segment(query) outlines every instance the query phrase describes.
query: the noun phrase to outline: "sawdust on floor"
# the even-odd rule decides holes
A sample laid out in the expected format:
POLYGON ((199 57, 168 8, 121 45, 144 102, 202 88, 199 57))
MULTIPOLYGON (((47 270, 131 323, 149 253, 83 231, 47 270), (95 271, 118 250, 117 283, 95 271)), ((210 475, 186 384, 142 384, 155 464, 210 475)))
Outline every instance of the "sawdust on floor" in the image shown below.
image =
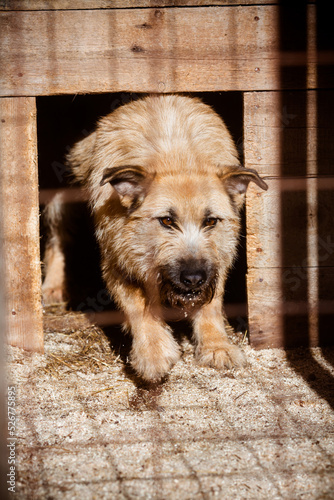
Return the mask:
POLYGON ((111 341, 100 328, 90 324, 83 314, 48 308, 45 325, 45 355, 31 354, 16 348, 8 347, 8 384, 17 386, 16 498, 23 499, 214 499, 334 499, 334 350, 319 348, 286 352, 276 349, 257 351, 248 346, 241 335, 235 338, 245 349, 250 364, 243 370, 222 372, 198 366, 193 356, 193 345, 185 338, 181 338, 183 355, 162 384, 143 385, 126 365, 126 345, 119 330, 111 341))

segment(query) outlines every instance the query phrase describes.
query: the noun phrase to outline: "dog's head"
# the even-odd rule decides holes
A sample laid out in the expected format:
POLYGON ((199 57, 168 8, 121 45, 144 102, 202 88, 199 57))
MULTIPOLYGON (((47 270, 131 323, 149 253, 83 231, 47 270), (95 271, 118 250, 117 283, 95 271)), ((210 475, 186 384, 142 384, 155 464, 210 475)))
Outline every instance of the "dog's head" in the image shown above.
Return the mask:
POLYGON ((226 274, 234 259, 239 231, 239 213, 249 182, 253 182, 263 189, 267 189, 267 185, 254 170, 237 167, 229 167, 210 174, 205 171, 189 175, 189 173, 147 174, 143 168, 134 166, 105 170, 101 185, 109 182, 117 193, 120 201, 127 213, 122 237, 126 239, 127 265, 129 270, 129 262, 133 262, 133 272, 136 276, 141 273, 140 280, 150 284, 153 290, 157 284, 161 303, 167 306, 193 310, 211 301, 218 289, 221 293, 226 274))

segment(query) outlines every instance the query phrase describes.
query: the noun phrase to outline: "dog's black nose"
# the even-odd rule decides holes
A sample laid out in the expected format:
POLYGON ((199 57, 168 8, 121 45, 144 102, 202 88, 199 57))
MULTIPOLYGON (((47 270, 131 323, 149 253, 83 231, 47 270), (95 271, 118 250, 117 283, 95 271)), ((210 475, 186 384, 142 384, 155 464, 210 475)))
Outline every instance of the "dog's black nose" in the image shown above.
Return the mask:
POLYGON ((204 284, 206 280, 206 272, 203 270, 194 270, 196 271, 188 270, 183 270, 180 275, 180 279, 181 283, 185 285, 187 288, 194 289, 198 288, 204 284))

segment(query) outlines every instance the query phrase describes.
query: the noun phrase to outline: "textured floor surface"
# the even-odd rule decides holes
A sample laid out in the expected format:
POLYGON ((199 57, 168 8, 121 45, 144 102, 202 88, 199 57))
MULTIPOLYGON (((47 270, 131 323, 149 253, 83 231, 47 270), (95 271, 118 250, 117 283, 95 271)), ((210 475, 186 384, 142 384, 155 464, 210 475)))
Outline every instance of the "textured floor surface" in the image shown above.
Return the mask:
POLYGON ((17 348, 9 348, 8 382, 17 386, 17 443, 16 447, 18 476, 14 498, 31 499, 242 499, 334 499, 334 350, 300 350, 287 353, 278 349, 255 351, 245 344, 249 364, 247 369, 222 373, 196 365, 191 343, 182 339, 183 355, 164 383, 149 387, 143 385, 123 366, 126 358, 121 349, 112 350, 106 336, 97 328, 91 327, 82 315, 54 313, 46 316, 46 355, 28 354, 17 348))

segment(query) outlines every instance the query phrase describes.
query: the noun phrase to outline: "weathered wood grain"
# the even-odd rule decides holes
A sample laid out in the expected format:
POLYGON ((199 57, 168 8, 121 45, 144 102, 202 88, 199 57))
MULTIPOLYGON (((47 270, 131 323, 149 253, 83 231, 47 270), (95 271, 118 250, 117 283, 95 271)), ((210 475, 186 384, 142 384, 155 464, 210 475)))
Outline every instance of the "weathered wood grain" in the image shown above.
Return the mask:
MULTIPOLYGON (((321 255, 323 243, 334 236, 332 225, 332 214, 334 210, 334 181, 333 168, 334 160, 332 111, 334 94, 332 91, 304 92, 246 93, 245 98, 244 130, 245 162, 246 167, 255 168, 267 179, 269 189, 266 193, 254 186, 249 189, 247 199, 247 229, 248 263, 249 267, 272 267, 305 265, 311 250, 308 246, 308 234, 311 222, 316 231, 317 242, 313 251, 321 255)), ((318 265, 327 266, 334 265, 334 255, 328 255, 326 260, 317 259, 318 265)))
MULTIPOLYGON (((254 4, 254 0, 164 0, 0 0, 0 10, 26 10, 30 11, 39 10, 83 10, 98 9, 121 8, 157 7, 188 6, 201 6, 234 5, 243 5, 254 4)), ((256 3, 261 5, 277 3, 277 0, 257 0, 256 3)))
MULTIPOLYGON (((281 150, 282 138, 282 96, 280 92, 253 92, 244 94, 244 160, 246 168, 254 168, 265 178, 269 175, 275 178, 280 177, 281 160, 282 154, 281 150)), ((247 261, 248 267, 266 267, 277 268, 281 267, 282 236, 281 231, 281 195, 280 186, 267 179, 269 188, 266 193, 252 184, 248 191, 246 201, 247 261)), ((261 305, 253 301, 253 293, 252 286, 256 286, 256 283, 248 282, 249 307, 250 313, 261 305)), ((280 302, 276 299, 276 307, 280 308, 280 302)))
MULTIPOLYGON (((315 69, 317 64, 322 65, 322 76, 316 86, 330 89, 333 85, 332 67, 334 63, 333 51, 280 50, 279 6, 264 3, 259 5, 223 5, 214 7, 150 8, 113 9, 95 8, 88 10, 67 10, 71 4, 64 2, 64 10, 24 11, 0 11, 2 77, 0 81, 2 95, 45 95, 65 93, 110 92, 126 91, 145 92, 213 91, 226 90, 278 90, 282 88, 315 88, 315 79, 301 79, 307 68, 315 69), (287 70, 282 79, 282 70, 285 66, 287 70)), ((307 10, 313 15, 314 5, 310 4, 307 10)), ((52 2, 44 7, 54 8, 52 2)))
POLYGON ((244 98, 244 111, 245 115, 244 128, 244 140, 247 145, 247 167, 256 168, 260 173, 274 177, 281 176, 291 177, 304 176, 333 175, 334 143, 332 139, 334 132, 334 125, 332 117, 334 116, 334 90, 322 91, 318 90, 305 92, 291 91, 272 93, 261 92, 245 93, 244 98), (307 133, 311 129, 315 132, 311 140, 307 133))
MULTIPOLYGON (((5 292, 4 287, 5 283, 4 276, 3 248, 2 215, 1 213, 4 200, 1 196, 1 187, 0 189, 0 342, 1 346, 0 353, 0 473, 2 478, 6 477, 8 466, 8 459, 7 448, 8 441, 6 438, 8 435, 8 411, 10 411, 5 403, 6 401, 5 396, 8 386, 5 366, 6 368, 5 349, 2 348, 5 344, 6 323, 5 308, 5 292)), ((1 498, 8 499, 8 494, 7 485, 5 481, 1 481, 2 485, 0 485, 0 494, 1 498)))
POLYGON ((252 268, 288 267, 293 266, 305 267, 309 265, 309 253, 315 251, 317 264, 322 267, 334 266, 334 233, 333 224, 334 202, 334 176, 327 179, 311 179, 322 187, 317 193, 314 204, 310 202, 310 194, 308 194, 308 179, 301 180, 277 179, 267 181, 269 188, 265 193, 251 185, 247 198, 247 230, 248 266, 252 268), (316 225, 316 236, 317 240, 315 250, 309 248, 308 239, 309 224, 312 219, 316 225))
POLYGON ((277 25, 278 7, 274 5, 197 8, 93 10, 88 11, 0 12, 0 53, 2 70, 0 80, 1 95, 45 95, 67 93, 87 93, 127 91, 142 92, 161 92, 276 89, 280 88, 279 71, 280 55, 278 51, 278 38, 277 25))
POLYGON ((249 307, 249 328, 251 343, 255 348, 280 347, 316 346, 320 344, 333 344, 334 298, 333 288, 334 276, 334 267, 314 269, 279 268, 267 269, 250 269, 247 276, 248 287, 251 292, 251 303, 258 305, 249 307), (308 292, 310 279, 316 279, 319 292, 315 301, 308 292))
POLYGON ((332 294, 334 278, 334 233, 332 219, 334 208, 334 179, 332 167, 334 161, 331 116, 331 92, 280 92, 246 93, 245 98, 244 114, 245 128, 245 166, 255 168, 267 178, 269 190, 264 192, 252 185, 248 191, 246 204, 247 218, 247 257, 249 272, 247 282, 251 344, 261 346, 289 346, 310 343, 314 345, 329 342, 332 318, 329 313, 323 314, 320 307, 334 307, 332 294))
POLYGON ((0 103, 0 149, 1 167, 0 178, 1 199, 5 201, 2 207, 6 290, 6 314, 8 337, 8 342, 12 345, 21 347, 28 350, 43 352, 43 340, 41 294, 41 276, 39 246, 39 217, 37 163, 36 109, 34 98, 1 98, 0 103))

